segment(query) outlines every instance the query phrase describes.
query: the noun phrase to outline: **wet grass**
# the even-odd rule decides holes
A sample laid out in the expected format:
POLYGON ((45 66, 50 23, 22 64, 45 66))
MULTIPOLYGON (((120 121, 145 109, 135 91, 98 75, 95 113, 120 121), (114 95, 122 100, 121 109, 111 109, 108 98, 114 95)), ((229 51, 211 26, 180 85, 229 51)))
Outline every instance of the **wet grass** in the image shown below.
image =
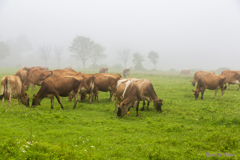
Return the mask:
MULTIPOLYGON (((114 102, 108 102, 109 93, 100 93, 100 102, 93 101, 93 104, 88 104, 88 100, 77 104, 76 110, 73 110, 73 102, 68 102, 66 98, 62 98, 65 109, 63 111, 55 98, 54 109, 49 108, 51 107, 50 99, 44 99, 40 105, 35 108, 27 108, 22 105, 18 105, 17 100, 13 101, 11 106, 7 107, 7 101, 0 109, 0 113, 1 121, 0 126, 1 130, 0 135, 1 139, 0 146, 0 159, 220 159, 239 159, 240 148, 239 144, 240 138, 240 120, 239 116, 240 112, 240 93, 237 89, 237 86, 231 86, 231 90, 227 90, 222 99, 220 90, 215 99, 211 99, 215 91, 206 90, 203 100, 194 100, 191 83, 192 76, 183 76, 167 74, 149 73, 135 73, 131 77, 150 79, 159 98, 164 99, 162 108, 163 112, 159 114, 154 109, 151 102, 150 107, 150 111, 140 111, 137 118, 135 108, 131 108, 129 116, 125 116, 121 119, 116 118, 114 102)), ((28 92, 32 99, 32 95, 37 93, 39 86, 35 91, 30 88, 28 92)), ((10 75, 13 72, 9 71, 6 75, 10 75)))

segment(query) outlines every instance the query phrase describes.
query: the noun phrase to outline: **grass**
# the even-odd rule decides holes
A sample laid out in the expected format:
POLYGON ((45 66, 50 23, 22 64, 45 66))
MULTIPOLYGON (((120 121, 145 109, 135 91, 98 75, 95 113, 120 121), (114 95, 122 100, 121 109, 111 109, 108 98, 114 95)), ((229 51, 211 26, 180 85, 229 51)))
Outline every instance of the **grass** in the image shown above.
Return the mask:
MULTIPOLYGON (((8 102, 5 101, 4 106, 0 108, 0 113, 1 121, 0 126, 1 130, 0 135, 1 139, 0 146, 0 159, 134 159, 240 159, 240 148, 239 144, 240 138, 240 120, 239 116, 240 110, 240 104, 239 100, 240 94, 237 90, 237 86, 231 86, 231 90, 227 90, 222 99, 220 91, 213 100, 214 91, 206 90, 203 100, 194 100, 191 83, 192 76, 182 76, 165 73, 137 73, 130 75, 133 77, 150 79, 159 98, 164 99, 162 108, 163 113, 158 114, 150 103, 150 111, 139 111, 139 117, 136 117, 136 113, 135 108, 131 108, 129 116, 125 116, 121 119, 116 118, 114 102, 108 102, 109 94, 101 92, 99 96, 100 102, 93 101, 93 104, 88 104, 88 100, 77 104, 76 110, 73 110, 73 102, 68 102, 66 98, 62 98, 65 109, 63 111, 55 98, 54 109, 51 109, 50 99, 45 99, 41 102, 41 106, 34 108, 27 108, 22 105, 18 105, 17 100, 13 100, 11 106, 7 106, 8 102)), ((31 98, 33 94, 36 94, 39 89, 39 86, 35 91, 30 88, 28 92, 31 98)), ((14 74, 13 70, 11 70, 0 76, 14 74)))

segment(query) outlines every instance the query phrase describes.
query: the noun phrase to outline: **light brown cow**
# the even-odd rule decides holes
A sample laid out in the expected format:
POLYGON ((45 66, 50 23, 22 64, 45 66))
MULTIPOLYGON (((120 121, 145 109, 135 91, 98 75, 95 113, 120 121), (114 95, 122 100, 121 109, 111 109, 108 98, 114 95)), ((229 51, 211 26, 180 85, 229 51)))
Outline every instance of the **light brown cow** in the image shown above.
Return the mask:
POLYGON ((35 66, 33 67, 23 67, 22 69, 27 71, 27 73, 28 75, 30 71, 33 70, 44 70, 48 71, 49 70, 48 67, 45 67, 35 66))
POLYGON ((215 72, 207 71, 199 71, 195 72, 195 73, 192 81, 189 82, 191 82, 194 87, 195 85, 195 83, 199 81, 198 80, 203 76, 208 75, 215 75, 215 72))
MULTIPOLYGON (((118 109, 117 116, 121 118, 123 116, 127 114, 127 113, 130 109, 130 107, 136 107, 137 113, 137 117, 138 115, 138 113, 139 101, 143 101, 144 104, 145 99, 149 102, 153 101, 154 108, 159 112, 163 111, 161 109, 161 108, 163 100, 158 98, 153 88, 153 86, 151 82, 149 80, 145 79, 139 79, 137 80, 132 80, 128 87, 124 96, 124 100, 120 103, 118 109)), ((149 106, 149 103, 148 104, 149 106)))
POLYGON ((213 97, 214 99, 217 93, 219 88, 221 88, 222 94, 221 98, 222 97, 224 93, 224 91, 226 88, 226 77, 223 75, 207 75, 202 77, 198 80, 198 83, 195 91, 193 90, 191 91, 193 91, 195 96, 195 100, 197 100, 199 96, 199 92, 201 92, 201 99, 203 99, 203 96, 206 89, 213 90, 215 90, 215 93, 213 97))
POLYGON ((230 89, 230 84, 238 84, 239 86, 238 90, 237 88, 238 91, 240 87, 240 75, 239 71, 226 70, 222 72, 222 76, 223 74, 226 78, 226 83, 228 83, 228 89, 230 89))
POLYGON ((41 86, 42 83, 44 79, 45 79, 52 76, 53 74, 53 72, 52 71, 40 70, 30 70, 30 71, 25 81, 23 87, 24 85, 25 90, 28 90, 28 88, 30 84, 35 85, 41 86))
POLYGON ((9 106, 11 104, 12 98, 17 99, 18 99, 20 105, 20 103, 21 103, 28 107, 29 107, 29 96, 25 92, 23 88, 21 80, 18 76, 12 75, 10 76, 2 77, 1 84, 1 94, 0 98, 2 101, 2 107, 5 99, 9 100, 9 106))
POLYGON ((108 73, 108 68, 100 68, 99 73, 108 73))
POLYGON ((188 70, 182 70, 180 73, 180 75, 190 75, 190 72, 192 71, 188 70))
POLYGON ((23 84, 24 83, 27 77, 27 71, 22 69, 18 70, 15 74, 17 77, 18 75, 21 80, 23 84))
POLYGON ((116 96, 117 85, 117 81, 122 77, 120 74, 115 74, 101 73, 97 73, 95 74, 94 75, 95 78, 94 83, 94 89, 95 99, 97 98, 98 102, 99 100, 98 91, 107 92, 109 91, 110 92, 110 96, 109 100, 114 101, 113 100, 116 96), (112 100, 111 99, 112 97, 112 100))
POLYGON ((124 69, 123 72, 123 77, 125 78, 129 77, 130 73, 130 69, 126 68, 128 69, 124 69))
POLYGON ((56 97, 62 109, 64 109, 60 97, 67 97, 71 94, 75 95, 74 96, 74 105, 73 109, 75 109, 77 103, 78 95, 81 85, 82 79, 78 78, 75 78, 71 76, 67 77, 50 77, 44 80, 40 89, 37 95, 33 95, 32 107, 34 107, 41 104, 39 103, 45 98, 50 98, 51 100, 51 108, 53 109, 54 96, 56 97))

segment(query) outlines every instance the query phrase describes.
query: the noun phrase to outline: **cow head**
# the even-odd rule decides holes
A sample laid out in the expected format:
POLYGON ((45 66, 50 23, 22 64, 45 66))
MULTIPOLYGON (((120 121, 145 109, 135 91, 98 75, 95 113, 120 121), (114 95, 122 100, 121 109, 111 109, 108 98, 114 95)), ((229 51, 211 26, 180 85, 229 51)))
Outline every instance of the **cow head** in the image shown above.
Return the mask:
POLYGON ((118 108, 117 117, 121 118, 122 117, 128 113, 128 108, 126 104, 122 102, 122 103, 119 104, 118 108))
POLYGON ((197 100, 199 96, 199 91, 197 91, 191 90, 193 91, 195 96, 195 100, 197 100))
POLYGON ((21 100, 22 104, 26 106, 27 107, 29 107, 29 96, 26 92, 22 94, 24 95, 22 97, 21 95, 21 100))
POLYGON ((39 98, 35 95, 33 95, 32 106, 30 107, 37 107, 35 106, 40 105, 41 99, 39 98))
POLYGON ((160 99, 156 101, 153 101, 154 106, 153 104, 154 108, 158 111, 156 112, 161 112, 162 110, 161 111, 162 102, 165 100, 160 99))
POLYGON ((193 87, 195 87, 196 82, 194 81, 189 81, 192 83, 193 87))

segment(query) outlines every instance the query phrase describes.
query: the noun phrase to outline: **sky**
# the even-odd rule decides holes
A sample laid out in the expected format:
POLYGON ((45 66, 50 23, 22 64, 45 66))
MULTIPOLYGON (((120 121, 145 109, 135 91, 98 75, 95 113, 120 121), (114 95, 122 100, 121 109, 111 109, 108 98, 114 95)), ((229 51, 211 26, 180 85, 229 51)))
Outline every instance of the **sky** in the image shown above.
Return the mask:
MULTIPOLYGON (((18 36, 22 35, 26 36, 33 47, 32 53, 21 53, 22 58, 9 63, 10 59, 15 58, 10 56, 4 59, 0 60, 0 66, 19 64, 27 66, 32 65, 44 65, 43 60, 37 56, 38 52, 38 48, 44 45, 59 46, 64 46, 64 60, 61 61, 62 66, 71 66, 83 67, 81 61, 73 58, 70 55, 69 47, 76 36, 84 36, 89 38, 95 42, 101 44, 105 49, 106 58, 98 63, 111 65, 123 63, 118 53, 125 49, 129 49, 131 54, 137 52, 141 54, 145 59, 143 63, 144 67, 152 70, 154 66, 147 57, 148 51, 154 51, 159 53, 159 59, 157 65, 157 69, 162 70, 177 69, 175 70, 188 69, 193 69, 212 70, 225 67, 235 70, 240 70, 240 0, 131 0, 23 0, 19 1, 13 0, 0 0, 0 41, 4 41, 15 40, 18 36)), ((54 67, 57 62, 55 57, 52 54, 48 64, 50 67, 54 67)), ((133 67, 132 58, 131 56, 127 63, 127 67, 133 67)), ((86 66, 91 66, 91 60, 88 60, 86 66)))

